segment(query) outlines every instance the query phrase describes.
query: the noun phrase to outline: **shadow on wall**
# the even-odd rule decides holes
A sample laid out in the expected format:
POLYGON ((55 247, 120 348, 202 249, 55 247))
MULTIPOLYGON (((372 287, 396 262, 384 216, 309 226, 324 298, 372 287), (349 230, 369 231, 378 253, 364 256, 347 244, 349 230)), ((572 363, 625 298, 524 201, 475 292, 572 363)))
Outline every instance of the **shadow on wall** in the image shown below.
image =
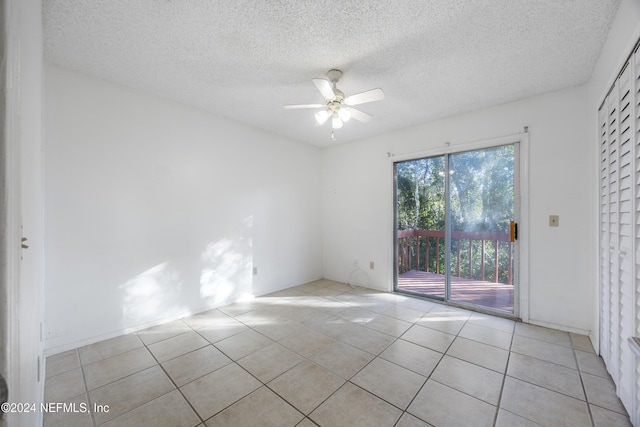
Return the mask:
POLYGON ((252 271, 253 261, 251 229, 252 225, 252 216, 243 220, 244 226, 243 235, 222 238, 207 244, 197 252, 193 251, 192 255, 163 262, 148 269, 118 287, 122 294, 122 324, 129 327, 219 306, 242 299, 251 298, 254 292, 252 271))

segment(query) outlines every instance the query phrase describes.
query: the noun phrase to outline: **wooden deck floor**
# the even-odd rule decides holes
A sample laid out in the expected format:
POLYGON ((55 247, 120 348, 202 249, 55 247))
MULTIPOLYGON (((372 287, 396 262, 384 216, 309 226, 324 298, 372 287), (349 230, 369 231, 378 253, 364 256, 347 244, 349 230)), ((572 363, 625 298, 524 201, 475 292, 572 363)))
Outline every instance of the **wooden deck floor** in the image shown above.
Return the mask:
MULTIPOLYGON (((451 296, 450 300, 454 302, 462 302, 513 313, 513 303, 514 299, 513 286, 504 284, 480 281, 456 277, 451 276, 451 296)), ((445 277, 444 275, 415 270, 412 270, 398 276, 398 289, 444 298, 445 294, 445 277)))

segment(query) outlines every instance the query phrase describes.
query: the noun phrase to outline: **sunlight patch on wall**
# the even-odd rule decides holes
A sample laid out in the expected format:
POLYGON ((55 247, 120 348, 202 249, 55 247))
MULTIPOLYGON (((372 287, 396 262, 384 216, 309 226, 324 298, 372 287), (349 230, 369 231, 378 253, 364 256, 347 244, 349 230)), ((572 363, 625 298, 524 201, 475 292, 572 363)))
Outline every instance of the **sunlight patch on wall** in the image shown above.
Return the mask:
POLYGON ((126 324, 137 324, 164 317, 173 313, 177 313, 184 308, 176 302, 181 301, 181 295, 183 291, 183 280, 178 270, 170 267, 168 262, 164 262, 145 271, 118 288, 124 293, 123 300, 123 319, 126 324))
POLYGON ((210 304, 217 305, 241 299, 249 298, 253 295, 252 282, 252 264, 251 239, 244 237, 226 238, 208 244, 202 255, 202 268, 200 278, 200 297, 206 299, 210 304))

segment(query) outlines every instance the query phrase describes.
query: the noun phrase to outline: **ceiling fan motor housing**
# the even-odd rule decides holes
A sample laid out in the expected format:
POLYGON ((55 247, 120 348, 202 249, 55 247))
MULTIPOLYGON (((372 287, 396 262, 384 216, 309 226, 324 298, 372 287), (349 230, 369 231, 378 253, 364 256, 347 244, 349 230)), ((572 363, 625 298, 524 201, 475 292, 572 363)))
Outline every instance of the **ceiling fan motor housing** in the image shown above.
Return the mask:
POLYGON ((340 110, 341 102, 337 101, 332 101, 327 104, 328 110, 328 111, 332 113, 336 112, 340 110))

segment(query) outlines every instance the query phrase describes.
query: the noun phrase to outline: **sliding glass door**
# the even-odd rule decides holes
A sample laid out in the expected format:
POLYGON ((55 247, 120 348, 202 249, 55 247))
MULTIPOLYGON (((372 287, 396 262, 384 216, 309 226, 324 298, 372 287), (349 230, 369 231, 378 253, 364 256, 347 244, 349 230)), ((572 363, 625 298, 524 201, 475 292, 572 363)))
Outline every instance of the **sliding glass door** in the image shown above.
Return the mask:
POLYGON ((517 201, 516 186, 517 143, 500 146, 405 161, 395 163, 396 249, 396 290, 418 294, 459 304, 477 306, 487 310, 514 313, 514 278, 517 201))
POLYGON ((424 294, 438 299, 445 299, 447 295, 446 279, 446 248, 445 244, 446 216, 446 182, 445 177, 446 161, 445 156, 440 156, 396 163, 396 200, 397 212, 396 216, 397 228, 397 275, 400 279, 400 289, 424 294))

